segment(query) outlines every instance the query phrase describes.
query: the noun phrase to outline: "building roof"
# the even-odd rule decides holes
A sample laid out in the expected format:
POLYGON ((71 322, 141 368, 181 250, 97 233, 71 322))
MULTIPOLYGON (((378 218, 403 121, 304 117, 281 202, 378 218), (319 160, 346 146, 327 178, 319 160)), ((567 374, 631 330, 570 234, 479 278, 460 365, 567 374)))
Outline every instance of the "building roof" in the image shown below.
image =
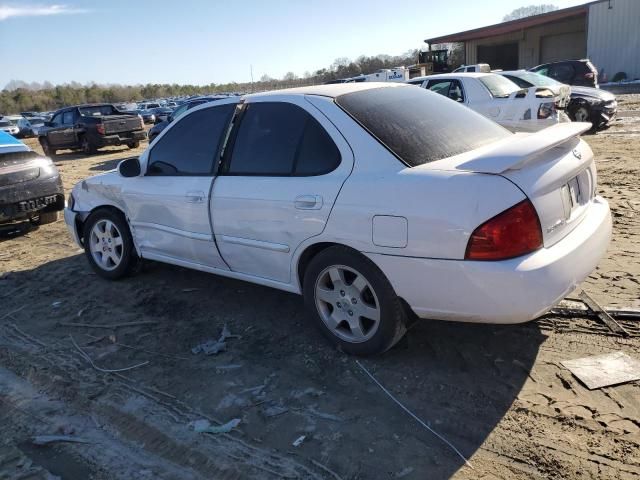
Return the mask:
POLYGON ((454 42, 460 42, 519 31, 523 29, 545 24, 573 17, 577 17, 587 15, 589 6, 595 3, 599 3, 606 0, 598 0, 576 6, 545 13, 474 29, 424 40, 429 45, 454 42))

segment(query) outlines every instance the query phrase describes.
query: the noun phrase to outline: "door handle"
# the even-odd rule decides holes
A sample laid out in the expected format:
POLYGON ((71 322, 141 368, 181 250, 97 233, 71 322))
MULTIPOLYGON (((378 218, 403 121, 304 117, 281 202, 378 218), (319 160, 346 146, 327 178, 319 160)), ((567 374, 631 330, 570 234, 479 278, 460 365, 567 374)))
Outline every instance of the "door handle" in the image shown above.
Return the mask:
POLYGON ((320 210, 323 204, 323 198, 319 195, 300 195, 295 198, 294 205, 296 209, 307 210, 320 210))
POLYGON ((204 192, 200 191, 188 191, 186 195, 187 202, 192 203, 202 203, 204 199, 205 195, 204 192))

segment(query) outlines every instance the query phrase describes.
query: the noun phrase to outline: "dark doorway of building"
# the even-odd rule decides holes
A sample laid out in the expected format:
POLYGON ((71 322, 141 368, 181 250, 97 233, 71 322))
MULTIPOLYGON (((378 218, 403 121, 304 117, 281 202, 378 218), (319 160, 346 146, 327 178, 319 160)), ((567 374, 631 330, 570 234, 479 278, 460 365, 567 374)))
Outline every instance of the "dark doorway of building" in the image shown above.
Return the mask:
POLYGON ((490 65, 491 69, 513 70, 518 69, 518 42, 508 44, 485 46, 477 46, 477 53, 478 63, 486 63, 490 65))

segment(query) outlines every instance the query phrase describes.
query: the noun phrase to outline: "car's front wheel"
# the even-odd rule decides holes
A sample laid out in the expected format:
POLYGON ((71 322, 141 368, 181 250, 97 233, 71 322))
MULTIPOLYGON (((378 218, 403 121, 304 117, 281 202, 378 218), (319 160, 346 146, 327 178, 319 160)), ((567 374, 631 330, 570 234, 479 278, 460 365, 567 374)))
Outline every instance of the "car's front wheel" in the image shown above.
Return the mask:
POLYGON ((140 142, 138 141, 132 141, 127 143, 128 148, 133 149, 135 149, 139 147, 140 146, 140 142))
POLYGON ((357 252, 345 247, 336 246, 324 250, 311 260, 304 275, 303 290, 306 305, 313 315, 322 332, 345 352, 357 355, 370 355, 382 353, 390 348, 401 339, 406 331, 404 309, 387 278, 373 262, 357 252))
POLYGON ((115 280, 126 276, 132 272, 139 260, 135 250, 131 234, 125 218, 122 214, 108 209, 100 209, 90 215, 84 225, 84 242, 85 252, 91 266, 97 274, 108 279, 115 280))

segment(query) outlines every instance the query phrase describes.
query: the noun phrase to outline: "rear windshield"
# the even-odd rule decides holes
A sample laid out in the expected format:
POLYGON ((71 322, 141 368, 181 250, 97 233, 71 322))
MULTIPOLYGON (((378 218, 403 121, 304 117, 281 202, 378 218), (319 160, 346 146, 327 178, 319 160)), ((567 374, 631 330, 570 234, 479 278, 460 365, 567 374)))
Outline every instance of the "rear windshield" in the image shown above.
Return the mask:
POLYGON ((100 106, 82 107, 79 109, 82 116, 100 116, 113 115, 119 113, 112 105, 101 105, 100 106))
MULTIPOLYGON (((524 80, 532 85, 537 86, 543 87, 552 86, 558 86, 563 84, 551 78, 537 73, 529 72, 519 72, 517 77, 524 80)), ((516 83, 518 83, 509 76, 505 75, 510 79, 516 83)))
POLYGON ((520 90, 520 87, 510 80, 500 75, 493 74, 493 75, 482 76, 477 79, 488 89, 493 97, 500 98, 507 97, 516 91, 520 90))
POLYGON ((469 151, 511 135, 509 131, 474 111, 442 95, 437 94, 420 87, 406 85, 402 87, 383 87, 345 94, 336 98, 336 103, 401 160, 411 167, 435 161, 469 151))

